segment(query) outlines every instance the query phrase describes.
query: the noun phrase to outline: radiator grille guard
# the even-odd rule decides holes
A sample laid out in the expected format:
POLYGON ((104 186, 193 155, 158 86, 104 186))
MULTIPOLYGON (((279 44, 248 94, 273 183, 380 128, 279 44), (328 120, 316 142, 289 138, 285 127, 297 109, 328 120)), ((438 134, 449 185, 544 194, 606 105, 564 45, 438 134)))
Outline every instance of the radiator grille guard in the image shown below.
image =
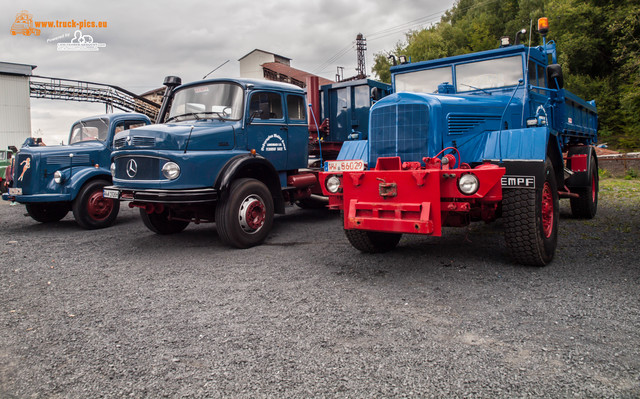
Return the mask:
POLYGON ((377 108, 372 111, 371 117, 369 139, 369 167, 373 168, 376 164, 376 160, 380 157, 400 156, 403 161, 420 161, 428 152, 428 109, 426 104, 396 104, 388 106, 377 108))

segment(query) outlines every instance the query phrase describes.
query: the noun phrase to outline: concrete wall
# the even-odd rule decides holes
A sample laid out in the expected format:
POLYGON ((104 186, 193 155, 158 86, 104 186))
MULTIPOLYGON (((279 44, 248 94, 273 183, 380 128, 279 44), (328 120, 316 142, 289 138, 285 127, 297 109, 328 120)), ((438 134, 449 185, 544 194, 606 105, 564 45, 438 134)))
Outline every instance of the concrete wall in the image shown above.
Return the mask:
POLYGON ((30 137, 31 131, 29 77, 25 76, 6 74, 0 74, 0 150, 6 150, 8 145, 14 145, 19 148, 26 138, 30 137))
POLYGON ((264 63, 270 62, 274 62, 275 60, 274 54, 269 53, 258 50, 256 50, 246 56, 240 60, 240 76, 243 78, 264 79, 262 67, 261 69, 260 65, 264 63))

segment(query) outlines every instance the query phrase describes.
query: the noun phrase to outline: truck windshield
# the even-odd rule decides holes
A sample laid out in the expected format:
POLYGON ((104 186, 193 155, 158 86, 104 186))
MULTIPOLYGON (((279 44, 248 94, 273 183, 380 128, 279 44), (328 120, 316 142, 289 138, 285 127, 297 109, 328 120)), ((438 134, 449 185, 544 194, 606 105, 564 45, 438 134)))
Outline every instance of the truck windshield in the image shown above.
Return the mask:
POLYGON ((85 141, 95 141, 95 140, 103 142, 107 139, 109 127, 108 120, 104 119, 93 119, 95 120, 81 121, 72 126, 70 137, 69 144, 73 144, 85 141))
POLYGON ((184 88, 175 93, 168 117, 167 122, 172 120, 179 121, 194 119, 212 118, 239 120, 242 115, 243 93, 241 86, 233 83, 212 83, 184 88))
POLYGON ((488 60, 456 65, 455 67, 456 75, 456 92, 461 92, 484 89, 512 86, 517 85, 519 80, 523 78, 522 56, 514 56, 510 57, 488 60))
POLYGON ((399 74, 395 75, 395 83, 396 91, 424 93, 433 93, 437 92, 438 86, 443 83, 452 83, 452 70, 451 66, 444 67, 407 73, 399 74))

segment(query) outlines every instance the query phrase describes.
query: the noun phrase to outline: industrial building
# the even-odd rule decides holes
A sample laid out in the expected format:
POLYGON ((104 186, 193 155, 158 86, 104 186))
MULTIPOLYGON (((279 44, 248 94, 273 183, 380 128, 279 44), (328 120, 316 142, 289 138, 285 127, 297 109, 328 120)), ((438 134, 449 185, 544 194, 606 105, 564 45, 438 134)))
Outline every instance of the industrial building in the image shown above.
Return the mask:
POLYGON ((6 150, 8 146, 14 146, 19 147, 31 134, 30 95, 30 84, 29 80, 33 70, 37 67, 33 65, 0 62, 0 150, 6 150))

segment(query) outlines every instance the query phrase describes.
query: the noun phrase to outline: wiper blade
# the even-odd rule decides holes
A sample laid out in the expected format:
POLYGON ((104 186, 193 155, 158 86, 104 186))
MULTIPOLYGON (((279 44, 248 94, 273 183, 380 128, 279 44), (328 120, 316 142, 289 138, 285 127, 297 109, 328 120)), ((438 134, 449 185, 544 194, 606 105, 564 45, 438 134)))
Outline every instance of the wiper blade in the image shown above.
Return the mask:
POLYGON ((190 112, 192 113, 187 113, 173 116, 173 117, 168 118, 166 122, 168 122, 175 119, 183 117, 194 116, 197 120, 202 119, 197 115, 201 113, 202 112, 190 112))
POLYGON ((182 117, 191 116, 195 116, 196 120, 205 119, 205 118, 198 116, 200 115, 208 115, 212 114, 216 115, 222 120, 227 120, 227 119, 222 113, 215 111, 204 111, 202 112, 195 112, 178 115, 176 115, 168 119, 167 120, 166 122, 182 117))
POLYGON ((476 90, 480 90, 487 94, 491 95, 493 94, 489 92, 484 89, 480 88, 470 85, 463 83, 459 83, 457 84, 462 85, 476 90))

